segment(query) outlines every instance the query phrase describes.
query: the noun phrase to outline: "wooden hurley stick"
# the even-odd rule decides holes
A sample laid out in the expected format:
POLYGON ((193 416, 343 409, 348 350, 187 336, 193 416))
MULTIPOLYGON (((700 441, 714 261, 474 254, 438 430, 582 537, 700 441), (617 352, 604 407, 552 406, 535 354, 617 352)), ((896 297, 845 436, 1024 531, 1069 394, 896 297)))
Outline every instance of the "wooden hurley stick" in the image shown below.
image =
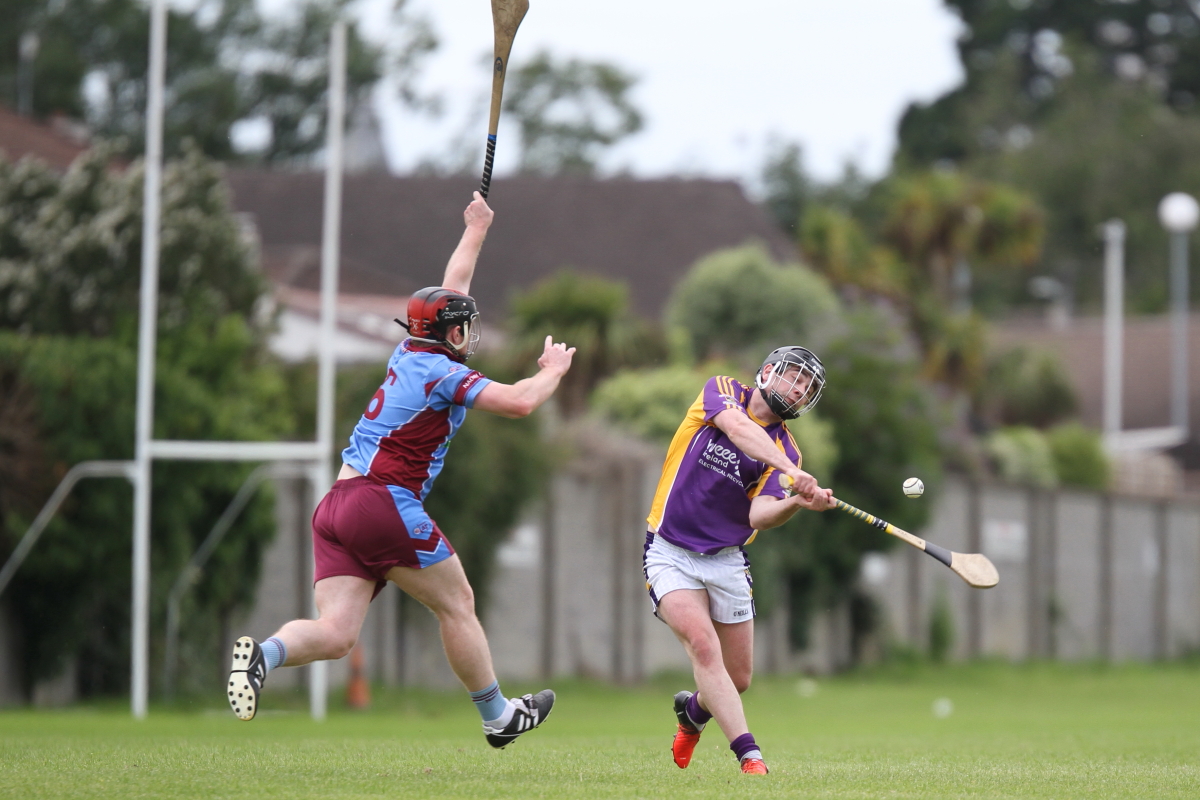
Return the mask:
POLYGON ((969 585, 975 588, 990 588, 996 586, 999 581, 998 571, 990 560, 983 554, 966 554, 954 552, 922 539, 897 527, 886 521, 835 498, 836 507, 925 552, 948 567, 957 574, 969 585))
POLYGON ((493 81, 488 133, 484 168, 479 192, 484 198, 488 197, 493 166, 499 120, 501 111, 502 98, 509 57, 517 30, 529 7, 528 0, 491 0, 494 34, 494 44, 493 81))
MULTIPOLYGON (((835 507, 925 552, 948 567, 957 574, 969 585, 975 588, 990 588, 996 586, 999 581, 998 571, 990 560, 983 554, 966 554, 954 552, 927 541, 899 528, 884 520, 846 503, 834 497, 835 507)), ((791 477, 784 475, 780 479, 785 487, 790 488, 792 484, 791 477)))

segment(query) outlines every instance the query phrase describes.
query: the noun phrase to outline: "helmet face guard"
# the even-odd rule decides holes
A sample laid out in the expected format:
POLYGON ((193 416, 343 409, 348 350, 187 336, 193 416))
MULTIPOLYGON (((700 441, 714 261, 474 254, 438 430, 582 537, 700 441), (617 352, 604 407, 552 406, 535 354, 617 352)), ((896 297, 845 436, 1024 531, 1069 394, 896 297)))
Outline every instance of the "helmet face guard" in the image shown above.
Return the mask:
POLYGON ((426 344, 441 345, 455 353, 464 361, 474 354, 480 340, 481 329, 478 309, 473 298, 460 292, 442 287, 428 287, 413 294, 409 301, 407 310, 408 324, 401 323, 409 332, 412 339, 426 344), (458 327, 462 334, 462 342, 456 345, 449 339, 450 331, 458 327))
POLYGON ((769 354, 757 374, 755 384, 771 411, 782 419, 795 419, 813 408, 820 398, 825 384, 825 372, 823 364, 815 354, 803 347, 791 346, 776 349, 769 354))
POLYGON ((475 352, 481 337, 481 325, 477 311, 462 325, 463 339, 461 345, 454 345, 447 340, 447 344, 461 354, 464 361, 472 356, 475 352))

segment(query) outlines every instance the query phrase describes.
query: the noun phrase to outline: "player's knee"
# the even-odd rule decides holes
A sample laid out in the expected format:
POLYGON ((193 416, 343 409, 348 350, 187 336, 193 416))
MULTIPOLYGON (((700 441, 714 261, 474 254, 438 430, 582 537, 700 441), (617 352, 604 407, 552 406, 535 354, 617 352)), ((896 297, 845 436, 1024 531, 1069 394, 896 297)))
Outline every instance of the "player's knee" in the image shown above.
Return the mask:
POLYGON ((339 659, 344 657, 349 654, 357 642, 357 637, 342 631, 335 631, 328 632, 325 640, 326 650, 326 655, 328 659, 339 659))
POLYGON ((698 665, 706 666, 721 662, 722 658, 720 643, 715 637, 702 636, 690 641, 690 648, 692 652, 693 658, 698 665))
POLYGON ((752 682, 752 676, 749 674, 739 675, 731 675, 735 688, 739 694, 745 693, 749 689, 752 682))
POLYGON ((473 617, 475 613, 474 596, 473 591, 467 583, 463 582, 462 586, 457 586, 444 592, 437 600, 436 604, 431 605, 431 610, 440 618, 448 618, 455 619, 469 617, 473 617))
POLYGON ((448 605, 451 613, 461 616, 474 616, 475 612, 474 593, 470 585, 464 581, 449 594, 448 601, 448 605))

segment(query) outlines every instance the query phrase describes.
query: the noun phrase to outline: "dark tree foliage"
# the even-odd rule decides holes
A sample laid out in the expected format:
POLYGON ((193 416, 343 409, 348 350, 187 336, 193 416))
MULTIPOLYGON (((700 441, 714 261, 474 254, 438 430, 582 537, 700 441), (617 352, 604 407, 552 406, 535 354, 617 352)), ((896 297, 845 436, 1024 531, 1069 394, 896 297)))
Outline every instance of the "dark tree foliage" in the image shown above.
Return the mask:
POLYGON ((1013 55, 1018 61, 1017 85, 1033 110, 1053 104, 1056 91, 1075 68, 1066 52, 1071 42, 1096 50, 1110 75, 1132 79, 1145 79, 1178 110, 1191 111, 1200 92, 1200 5, 1190 0, 1115 0, 1111 2, 1081 2, 1077 0, 944 0, 963 19, 967 31, 957 45, 967 76, 964 88, 950 92, 929 105, 912 105, 902 120, 900 130, 902 155, 915 163, 931 163, 940 159, 960 160, 967 155, 973 145, 965 125, 966 106, 984 76, 1013 55))
MULTIPOLYGON (((79 160, 64 177, 33 160, 0 164, 0 204, 6 212, 0 222, 0 326, 31 334, 114 336, 129 346, 135 345, 140 280, 143 175, 139 164, 122 172, 112 172, 105 151, 98 150, 79 160)), ((250 318, 266 286, 260 272, 249 267, 251 251, 231 210, 220 172, 192 147, 183 158, 167 166, 164 177, 159 289, 160 346, 170 350, 183 332, 201 325, 207 334, 230 313, 250 318)), ((259 341, 267 329, 261 325, 251 329, 259 341)))
POLYGON ((798 238, 799 225, 806 205, 811 201, 814 190, 813 182, 804 169, 802 147, 795 143, 776 143, 768 154, 762 170, 761 177, 766 194, 765 204, 780 228, 794 238, 798 238))
MULTIPOLYGON (((7 556, 68 468, 82 460, 131 458, 133 445, 135 354, 141 239, 141 168, 116 171, 100 152, 80 161, 63 177, 30 161, 0 167, 0 294, 0 448, 4 489, 0 490, 0 551, 7 556)), ((270 320, 257 312, 264 287, 215 169, 193 150, 165 170, 155 435, 164 439, 277 439, 296 429, 284 379, 265 357, 263 346, 270 320)), ((17 575, 4 599, 22 634, 26 689, 72 660, 80 666, 79 685, 86 694, 122 691, 127 683, 130 585, 131 491, 110 478, 80 483, 17 575)), ((165 462, 153 469, 152 626, 160 631, 166 591, 241 484, 249 466, 165 462)), ((253 501, 216 553, 186 606, 185 649, 206 657, 187 661, 186 681, 213 679, 220 619, 250 602, 263 548, 275 531, 269 492, 253 501)))
MULTIPOLYGON (((80 665, 79 688, 86 694, 120 692, 128 686, 132 490, 124 481, 105 479, 80 483, 11 583, 4 599, 19 628, 25 689, 32 690, 32 678, 49 678, 72 658, 80 665)), ((37 451, 11 453, 22 458, 16 468, 30 476, 33 493, 23 497, 2 493, 3 553, 7 556, 59 479, 76 462, 93 459, 132 458, 136 359, 131 349, 111 339, 20 336, 0 333, 0 382, 17 389, 1 403, 8 409, 16 398, 27 397, 21 427, 0 426, 0 445, 9 456, 13 439, 35 438, 37 451)), ((239 320, 228 317, 215 341, 193 340, 188 352, 214 345, 211 360, 224 362, 222 369, 196 373, 168 358, 159 361, 156 436, 181 438, 254 439, 275 438, 289 422, 280 384, 267 372, 249 366, 244 357, 249 341, 239 320), (249 412, 252 405, 275 405, 276 415, 265 420, 249 412), (226 373, 222 382, 210 383, 219 371, 226 373)), ((166 591, 248 474, 250 467, 170 462, 155 465, 152 494, 152 627, 161 631, 166 591)), ((251 602, 263 550, 275 531, 269 493, 263 493, 246 511, 215 553, 191 597, 184 637, 206 655, 215 651, 219 617, 251 602)), ((191 679, 211 679, 217 672, 217 657, 191 664, 191 679)))
POLYGON ((785 341, 813 343, 829 336, 840 308, 837 297, 823 277, 797 264, 780 264, 758 243, 717 251, 698 261, 676 286, 668 302, 665 314, 668 325, 683 334, 692 355, 699 360, 721 357, 743 358, 756 366, 771 348, 768 343, 785 341))
POLYGON ((988 365, 986 379, 980 391, 973 400, 977 414, 989 425, 1027 425, 1043 428, 1070 418, 1078 409, 1078 400, 1059 360, 1051 353, 1030 351, 1024 348, 1016 348, 995 356, 988 365))
MULTIPOLYGON (((285 162, 309 155, 324 144, 328 37, 333 17, 351 3, 306 0, 284 17, 264 19, 253 0, 203 0, 184 9, 172 7, 168 13, 167 109, 164 134, 167 154, 180 153, 185 138, 194 141, 206 155, 222 159, 237 157, 229 132, 236 121, 258 119, 268 123, 273 137, 265 150, 252 156, 270 162, 285 162)), ((94 137, 119 139, 126 155, 137 155, 143 146, 149 26, 148 4, 137 0, 63 0, 52 4, 36 0, 0 0, 0 104, 18 105, 18 44, 23 33, 35 32, 41 45, 32 64, 32 109, 38 118, 58 114, 85 121, 94 137)), ((416 92, 411 81, 422 57, 438 45, 426 21, 405 14, 405 0, 396 4, 387 48, 367 42, 353 23, 348 28, 348 90, 352 103, 365 101, 368 91, 387 69, 395 76, 402 100, 417 108, 431 102, 416 92)))
MULTIPOLYGON (((1031 195, 1046 211, 1046 242, 1038 270, 1063 282, 1070 302, 1092 311, 1099 305, 1102 287, 1100 224, 1115 217, 1127 223, 1127 295, 1131 309, 1143 313, 1159 312, 1166 304, 1166 244, 1154 209, 1168 191, 1200 192, 1200 174, 1188 154, 1200 147, 1200 120, 1195 103, 1200 84, 1200 4, 1186 0, 1135 0, 1108 2, 946 0, 968 26, 958 45, 966 77, 963 84, 930 104, 910 106, 900 123, 896 168, 902 172, 916 168, 953 166, 973 176, 1005 183, 1031 195)), ((991 313, 1034 301, 1023 281, 995 280, 995 275, 976 284, 991 313)))
POLYGON ((556 396, 558 408, 565 417, 572 417, 585 412, 590 394, 598 384, 618 369, 663 362, 666 355, 666 347, 660 330, 637 318, 630 309, 628 287, 622 283, 565 269, 512 298, 509 328, 514 338, 517 363, 531 371, 542 353, 546 336, 553 335, 555 341, 563 341, 576 348, 571 369, 563 378, 556 396))

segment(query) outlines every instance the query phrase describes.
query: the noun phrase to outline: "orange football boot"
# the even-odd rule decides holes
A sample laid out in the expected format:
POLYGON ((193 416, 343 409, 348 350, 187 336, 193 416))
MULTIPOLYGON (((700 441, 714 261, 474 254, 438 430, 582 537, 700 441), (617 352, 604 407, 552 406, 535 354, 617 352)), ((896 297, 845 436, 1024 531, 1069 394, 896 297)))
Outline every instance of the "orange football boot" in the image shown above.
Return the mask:
POLYGON ((701 731, 679 724, 675 733, 671 747, 674 761, 679 768, 686 768, 689 764, 695 748, 701 736, 701 731))
POLYGON ((746 758, 741 761, 741 773, 749 775, 766 775, 769 771, 763 760, 755 758, 746 758))
POLYGON ((687 715, 686 704, 692 693, 687 691, 681 691, 674 696, 674 709, 678 719, 677 730, 673 739, 671 748, 674 761, 679 768, 686 768, 689 764, 695 748, 700 738, 702 731, 694 726, 687 715))

